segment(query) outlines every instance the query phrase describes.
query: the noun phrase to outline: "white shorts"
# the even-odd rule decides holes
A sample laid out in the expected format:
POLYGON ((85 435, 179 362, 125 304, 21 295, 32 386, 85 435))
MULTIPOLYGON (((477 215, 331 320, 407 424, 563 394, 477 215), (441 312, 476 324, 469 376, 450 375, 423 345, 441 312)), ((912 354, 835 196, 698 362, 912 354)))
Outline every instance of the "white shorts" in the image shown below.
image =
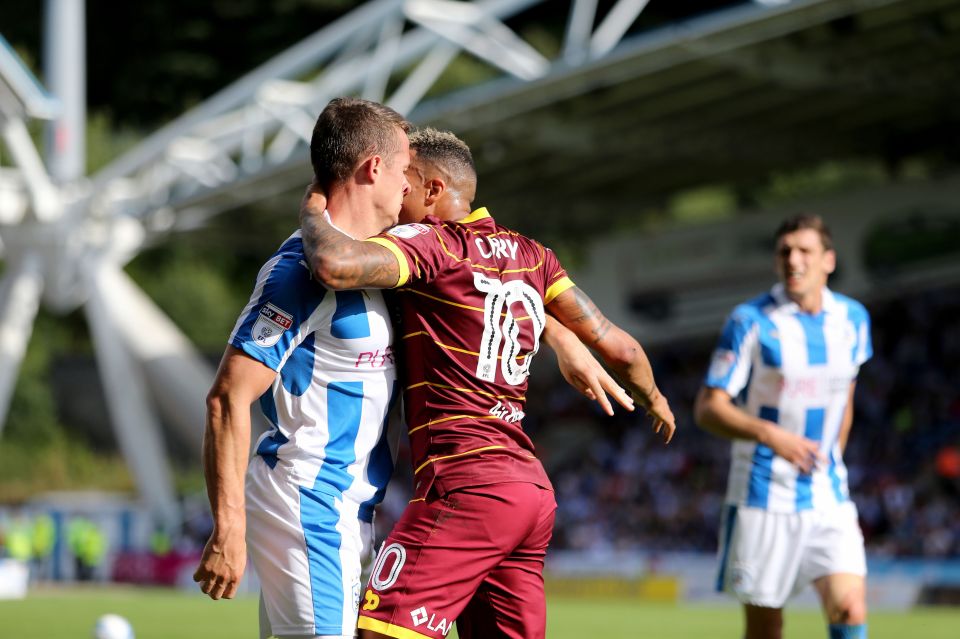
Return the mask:
POLYGON ((259 455, 251 460, 246 479, 247 544, 250 556, 261 584, 261 606, 260 625, 261 639, 271 636, 354 637, 361 589, 361 569, 372 557, 374 529, 372 524, 358 520, 358 505, 317 490, 297 485, 288 479, 280 469, 272 470, 259 455))
POLYGON ((810 510, 793 513, 778 513, 750 507, 727 505, 721 522, 717 590, 732 593, 744 604, 781 609, 789 598, 820 577, 840 573, 866 576, 866 564, 863 539, 859 525, 856 506, 850 501, 828 509, 810 510))

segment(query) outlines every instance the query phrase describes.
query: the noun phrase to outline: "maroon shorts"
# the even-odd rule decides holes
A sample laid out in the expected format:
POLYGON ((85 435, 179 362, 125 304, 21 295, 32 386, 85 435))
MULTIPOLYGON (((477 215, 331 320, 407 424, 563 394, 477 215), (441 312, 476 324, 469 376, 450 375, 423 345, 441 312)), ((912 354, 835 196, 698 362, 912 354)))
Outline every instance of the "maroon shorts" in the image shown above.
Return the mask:
POLYGON ((530 483, 514 482, 459 489, 440 497, 431 492, 426 499, 411 502, 380 549, 361 607, 358 627, 401 639, 437 639, 446 636, 456 619, 460 639, 498 638, 541 639, 545 634, 545 601, 543 585, 543 562, 553 527, 556 504, 553 492, 530 483))

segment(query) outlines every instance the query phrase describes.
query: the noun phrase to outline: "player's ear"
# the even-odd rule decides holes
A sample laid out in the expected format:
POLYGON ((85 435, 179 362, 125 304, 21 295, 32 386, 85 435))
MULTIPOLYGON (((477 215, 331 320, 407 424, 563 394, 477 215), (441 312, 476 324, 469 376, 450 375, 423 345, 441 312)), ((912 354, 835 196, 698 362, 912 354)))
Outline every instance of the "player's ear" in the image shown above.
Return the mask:
POLYGON ((824 269, 827 274, 831 274, 835 271, 836 267, 836 252, 833 250, 827 250, 824 254, 824 269))
POLYGON ((357 173, 362 183, 372 183, 376 181, 383 172, 384 165, 382 157, 378 155, 372 155, 362 162, 357 173))
POLYGON ((431 178, 425 185, 425 203, 428 205, 432 205, 441 197, 446 188, 446 186, 443 180, 439 178, 431 178))

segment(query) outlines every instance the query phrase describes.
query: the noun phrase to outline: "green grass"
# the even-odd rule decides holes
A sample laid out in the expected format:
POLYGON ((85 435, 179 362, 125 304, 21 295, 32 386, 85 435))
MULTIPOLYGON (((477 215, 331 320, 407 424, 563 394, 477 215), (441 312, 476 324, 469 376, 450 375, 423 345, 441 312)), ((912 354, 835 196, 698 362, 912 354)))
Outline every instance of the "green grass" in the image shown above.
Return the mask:
MULTIPOLYGON (((126 616, 135 627, 137 639, 244 639, 257 637, 257 602, 255 597, 247 596, 231 601, 212 602, 201 595, 165 589, 111 588, 36 589, 23 601, 0 601, 0 636, 9 639, 89 639, 95 619, 101 614, 112 612, 126 616)), ((635 639, 740 638, 742 631, 740 613, 736 606, 716 607, 641 603, 625 600, 588 600, 555 596, 549 599, 548 638, 553 639, 635 639)), ((921 608, 905 613, 875 612, 870 617, 870 639, 899 639, 912 636, 927 639, 955 639, 960 622, 960 608, 921 608)), ((813 610, 787 611, 786 639, 819 639, 827 635, 819 613, 813 610)))

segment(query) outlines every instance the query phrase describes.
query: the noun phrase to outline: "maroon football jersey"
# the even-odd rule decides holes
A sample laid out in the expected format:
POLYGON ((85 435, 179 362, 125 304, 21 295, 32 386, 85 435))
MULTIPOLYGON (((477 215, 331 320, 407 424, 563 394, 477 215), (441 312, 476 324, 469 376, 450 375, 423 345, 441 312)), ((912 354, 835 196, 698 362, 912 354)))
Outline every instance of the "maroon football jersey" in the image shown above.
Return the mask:
POLYGON ((428 217, 423 223, 397 226, 370 240, 391 249, 400 263, 401 273, 397 297, 403 325, 397 340, 402 359, 405 412, 414 463, 417 497, 423 497, 433 482, 443 492, 460 487, 512 481, 528 481, 550 488, 550 483, 521 425, 529 367, 545 324, 545 305, 574 285, 554 254, 535 241, 497 224, 483 207, 455 224, 428 217))

